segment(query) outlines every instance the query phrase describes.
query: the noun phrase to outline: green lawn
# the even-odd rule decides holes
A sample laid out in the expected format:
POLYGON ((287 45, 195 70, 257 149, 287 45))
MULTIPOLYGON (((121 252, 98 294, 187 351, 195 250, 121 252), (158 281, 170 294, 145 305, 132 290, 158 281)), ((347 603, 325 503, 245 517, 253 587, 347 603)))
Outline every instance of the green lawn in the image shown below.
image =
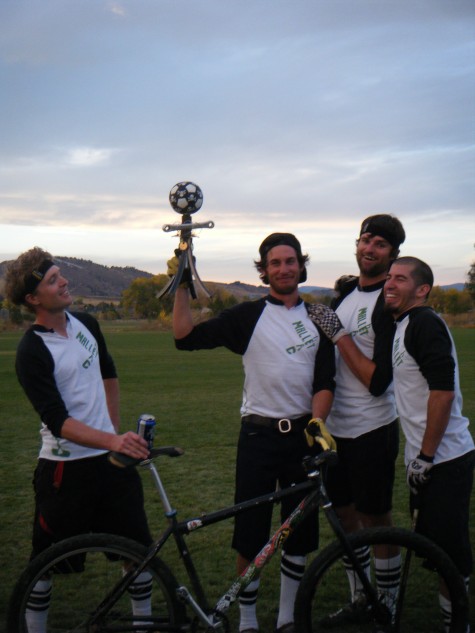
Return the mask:
MULTIPOLYGON (((106 323, 104 327, 111 352, 115 358, 121 381, 122 429, 134 429, 138 415, 145 412, 155 414, 158 424, 156 444, 175 444, 185 449, 185 455, 178 459, 161 461, 161 472, 173 504, 179 509, 179 519, 229 505, 233 499, 234 463, 239 426, 239 411, 242 383, 241 358, 224 350, 188 353, 176 351, 170 333, 125 328, 116 323, 106 323)), ((15 579, 26 563, 29 555, 33 499, 31 481, 39 445, 38 420, 17 383, 14 371, 15 348, 22 333, 0 333, 0 414, 1 418, 0 503, 1 548, 0 555, 0 631, 4 630, 4 610, 15 579)), ((234 554, 230 548, 231 521, 208 528, 190 537, 189 543, 206 580, 212 600, 221 594, 234 577, 234 554)), ((474 423, 475 417, 475 329, 455 329, 453 333, 457 344, 465 406, 464 411, 474 423)), ((278 598, 278 567, 276 559, 264 572, 259 604, 263 631, 272 630, 278 598)), ((408 526, 407 496, 401 452, 394 501, 396 523, 408 526)), ((151 527, 156 534, 163 524, 162 511, 145 472, 144 481, 151 527)), ((322 544, 329 542, 330 534, 322 520, 322 544)), ((475 504, 472 504, 472 535, 475 544, 475 504)), ((176 555, 171 551, 164 557, 173 563, 176 555)), ((233 622, 237 610, 233 609, 233 622)))

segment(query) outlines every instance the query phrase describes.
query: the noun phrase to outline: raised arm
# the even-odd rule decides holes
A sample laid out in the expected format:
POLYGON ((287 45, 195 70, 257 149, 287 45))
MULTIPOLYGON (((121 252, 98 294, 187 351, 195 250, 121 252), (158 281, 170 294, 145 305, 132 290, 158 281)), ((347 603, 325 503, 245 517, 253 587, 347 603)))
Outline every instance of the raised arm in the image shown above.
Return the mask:
POLYGON ((176 339, 181 339, 188 335, 193 330, 193 322, 190 301, 190 294, 188 289, 179 287, 176 291, 174 300, 173 317, 173 334, 176 339))

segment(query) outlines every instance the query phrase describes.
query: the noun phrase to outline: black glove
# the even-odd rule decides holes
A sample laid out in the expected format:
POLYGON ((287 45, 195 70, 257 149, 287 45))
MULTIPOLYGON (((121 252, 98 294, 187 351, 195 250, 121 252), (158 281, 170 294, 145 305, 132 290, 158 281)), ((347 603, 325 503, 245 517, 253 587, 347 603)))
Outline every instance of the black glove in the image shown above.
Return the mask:
POLYGON ((309 316, 313 323, 319 326, 326 336, 335 344, 340 338, 348 333, 344 328, 337 314, 329 307, 323 304, 310 304, 307 308, 309 316))
POLYGON ((430 471, 433 466, 433 458, 424 455, 420 453, 417 458, 413 459, 408 465, 406 471, 407 482, 412 492, 416 495, 430 480, 431 475, 430 471))

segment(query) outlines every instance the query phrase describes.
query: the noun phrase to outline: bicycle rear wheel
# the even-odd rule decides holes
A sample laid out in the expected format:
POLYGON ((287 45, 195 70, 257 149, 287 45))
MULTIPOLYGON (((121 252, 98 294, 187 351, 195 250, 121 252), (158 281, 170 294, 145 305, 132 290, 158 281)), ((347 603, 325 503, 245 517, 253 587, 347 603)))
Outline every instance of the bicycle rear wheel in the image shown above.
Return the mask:
POLYGON ((47 633, 92 633, 154 631, 181 631, 185 619, 184 608, 176 597, 177 582, 168 567, 158 558, 152 559, 145 569, 151 576, 151 611, 142 616, 133 616, 131 596, 126 588, 120 596, 113 598, 109 607, 97 619, 93 618, 103 601, 122 579, 125 565, 129 570, 144 560, 148 548, 129 539, 109 534, 91 534, 76 536, 57 543, 31 561, 18 580, 11 596, 8 614, 8 633, 28 633, 26 619, 27 610, 36 605, 33 591, 39 580, 51 578, 52 588, 47 615, 47 633))
MULTIPOLYGON (((443 621, 439 603, 439 575, 443 578, 448 588, 452 604, 452 633, 466 633, 468 621, 468 600, 463 579, 452 561, 442 549, 421 535, 401 528, 373 528, 359 531, 348 536, 351 546, 355 549, 384 544, 400 547, 402 567, 404 571, 404 561, 408 560, 406 584, 397 578, 391 591, 379 599, 388 606, 378 622, 371 610, 363 608, 365 597, 361 601, 359 610, 340 610, 351 602, 348 576, 343 561, 344 550, 339 542, 332 542, 311 562, 302 579, 296 599, 295 618, 297 633, 371 633, 375 631, 431 633, 443 632, 443 621), (383 624, 385 615, 389 622, 383 624)), ((371 568, 371 582, 380 597, 381 593, 375 581, 375 569, 371 568)))

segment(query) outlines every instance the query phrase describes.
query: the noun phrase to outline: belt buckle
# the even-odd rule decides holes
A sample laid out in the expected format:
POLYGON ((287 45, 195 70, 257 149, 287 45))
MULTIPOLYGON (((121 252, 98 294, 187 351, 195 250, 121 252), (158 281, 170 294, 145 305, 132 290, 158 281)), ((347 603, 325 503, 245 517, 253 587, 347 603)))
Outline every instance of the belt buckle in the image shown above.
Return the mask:
POLYGON ((290 432, 292 428, 292 425, 290 419, 286 418, 282 418, 284 419, 280 419, 277 423, 277 427, 280 433, 281 433, 285 434, 290 432))

